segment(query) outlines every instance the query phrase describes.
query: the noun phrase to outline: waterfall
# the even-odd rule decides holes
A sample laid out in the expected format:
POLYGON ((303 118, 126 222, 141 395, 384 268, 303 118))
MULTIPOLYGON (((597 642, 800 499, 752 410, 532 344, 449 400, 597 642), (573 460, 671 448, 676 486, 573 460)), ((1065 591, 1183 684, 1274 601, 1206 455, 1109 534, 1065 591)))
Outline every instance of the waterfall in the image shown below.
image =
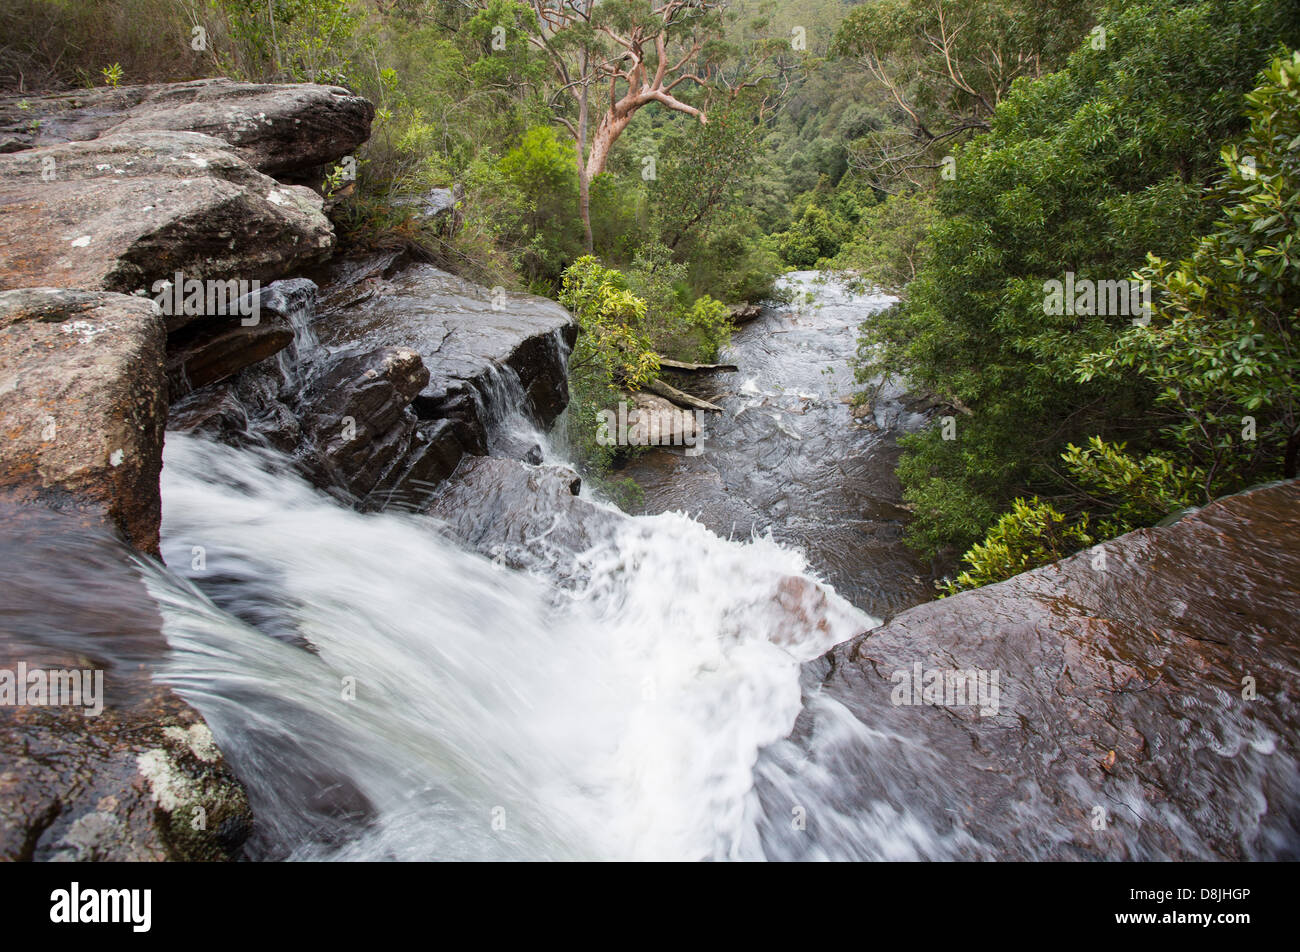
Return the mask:
POLYGON ((278 280, 262 291, 262 306, 281 314, 293 332, 293 341, 277 355, 277 363, 286 388, 300 387, 317 366, 320 355, 320 343, 313 327, 318 289, 314 282, 303 278, 278 280))
MULTIPOLYGON (((254 859, 588 859, 939 858, 969 848, 886 806, 850 809, 838 801, 833 778, 810 770, 799 745, 787 740, 803 708, 799 666, 877 622, 819 579, 803 549, 765 529, 720 535, 680 511, 628 518, 584 488, 582 500, 609 515, 584 527, 580 552, 548 537, 565 514, 544 512, 530 536, 475 552, 432 516, 409 511, 358 512, 306 483, 289 457, 255 439, 238 448, 184 433, 168 433, 164 459, 162 553, 168 567, 143 566, 173 653, 162 676, 201 711, 247 789, 259 822, 247 854, 254 859), (804 830, 799 815, 812 809, 831 838, 804 830)), ((860 308, 884 304, 841 293, 822 297, 835 315, 804 331, 794 389, 782 390, 767 363, 765 330, 742 359, 765 371, 763 401, 793 411, 800 427, 824 441, 849 412, 823 388, 825 359, 845 346, 860 308)), ((472 390, 492 454, 562 464, 566 447, 536 429, 519 375, 508 365, 491 364, 472 390)), ((814 695, 807 702, 836 731, 810 740, 819 757, 839 751, 925 771, 925 750, 873 731, 814 695)), ((739 415, 703 473, 728 469, 790 488, 800 472, 779 461, 789 451, 739 415)), ((313 296, 296 287, 279 305, 295 328, 295 344, 261 385, 288 393, 320 371, 321 349, 311 328, 313 296)), ((816 472, 807 479, 829 520, 838 517, 816 472)))
POLYGON ((767 538, 727 542, 680 514, 619 520, 580 560, 589 569, 580 584, 557 590, 533 574, 510 571, 445 539, 427 517, 395 512, 360 514, 311 489, 271 450, 232 448, 181 434, 169 434, 165 455, 163 555, 172 572, 148 572, 173 655, 163 676, 202 712, 250 793, 260 825, 250 853, 261 858, 408 859, 529 858, 744 859, 761 857, 760 810, 752 773, 760 749, 785 737, 800 710, 799 664, 875 622, 829 591, 820 611, 792 611, 775 597, 783 581, 804 572, 803 557, 767 538))

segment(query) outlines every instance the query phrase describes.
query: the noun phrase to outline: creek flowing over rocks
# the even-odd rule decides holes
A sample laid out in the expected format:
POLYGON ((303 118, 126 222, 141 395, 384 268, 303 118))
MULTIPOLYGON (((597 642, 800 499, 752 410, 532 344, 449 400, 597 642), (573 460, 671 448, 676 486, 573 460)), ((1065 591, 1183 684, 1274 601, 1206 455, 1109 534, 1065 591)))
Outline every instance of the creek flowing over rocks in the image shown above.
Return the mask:
POLYGON ((930 598, 933 572, 901 542, 906 515, 894 469, 898 456, 895 438, 924 424, 926 403, 890 381, 881 384, 871 404, 854 406, 850 401, 858 389, 847 359, 855 353, 859 325, 869 315, 889 306, 896 299, 874 291, 857 291, 815 272, 792 272, 780 284, 794 300, 788 305, 766 307, 741 325, 719 360, 738 367, 737 372, 682 377, 681 386, 724 408, 722 414, 705 413, 699 454, 660 447, 637 457, 619 474, 632 477, 645 492, 642 512, 686 511, 718 534, 741 539, 769 531, 780 543, 804 550, 812 566, 849 600, 875 615, 887 615, 930 598))
POLYGON ((204 82, 40 101, 42 135, 25 134, 0 100, 1 162, 25 183, 0 191, 0 233, 33 235, 0 258, 0 375, 5 443, 0 446, 0 667, 95 668, 106 675, 102 716, 67 707, 0 705, 0 857, 12 859, 594 859, 1297 858, 1300 854, 1300 639, 1300 488, 1293 480, 1220 500, 1171 524, 1106 542, 1102 567, 1089 551, 978 591, 928 603, 929 572, 902 548, 894 443, 934 407, 889 384, 866 410, 849 404, 855 328, 889 301, 807 273, 787 277, 797 303, 751 308, 725 357, 740 369, 689 381, 713 402, 700 456, 657 449, 625 469, 647 488, 644 512, 628 516, 583 484, 557 436, 577 324, 559 305, 531 295, 494 293, 398 252, 338 255, 312 177, 365 138, 373 110, 339 89, 204 82), (257 324, 205 314, 166 314, 138 293, 181 269, 212 279, 264 277, 257 324), (925 690, 930 674, 957 671, 980 690, 925 690), (129 198, 160 214, 112 219, 106 205, 129 198), (46 157, 77 175, 36 185, 46 157))

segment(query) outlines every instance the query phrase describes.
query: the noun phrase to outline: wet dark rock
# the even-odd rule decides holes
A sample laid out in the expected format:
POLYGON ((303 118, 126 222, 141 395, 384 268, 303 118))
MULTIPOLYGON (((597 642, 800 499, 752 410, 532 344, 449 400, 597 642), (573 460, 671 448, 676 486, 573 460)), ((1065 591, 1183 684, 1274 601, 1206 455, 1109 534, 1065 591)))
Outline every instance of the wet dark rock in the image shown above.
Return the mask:
POLYGON ((525 335, 503 363, 515 372, 525 393, 528 413, 543 426, 547 426, 556 419, 568 403, 567 373, 564 362, 576 339, 576 325, 570 321, 560 325, 559 333, 525 335))
POLYGON ((261 313, 269 312, 288 321, 292 315, 309 313, 314 310, 319 290, 315 282, 305 278, 290 278, 276 281, 259 290, 259 308, 261 313))
POLYGON ((246 442, 251 440, 259 442, 290 455, 301 454, 303 443, 302 422, 290 408, 278 400, 267 398, 255 405, 246 430, 246 442))
POLYGON ((463 385, 433 395, 423 394, 415 399, 413 406, 419 418, 427 420, 444 420, 450 423, 457 438, 467 454, 482 455, 487 454, 488 434, 480 398, 477 392, 469 385, 463 385))
POLYGON ((395 200, 395 204, 415 209, 417 216, 433 224, 446 233, 452 233, 458 228, 461 217, 456 205, 463 200, 463 188, 459 183, 450 188, 434 188, 420 196, 401 197, 395 200))
POLYGON ((311 383, 302 401, 306 411, 302 418, 306 434, 322 456, 325 469, 357 496, 365 496, 409 449, 418 421, 408 406, 429 380, 429 373, 415 350, 389 347, 339 361, 311 383))
MULTIPOLYGON (((0 158, 0 281, 7 287, 66 287, 155 294, 154 285, 182 273, 186 280, 268 281, 325 259, 334 244, 333 229, 323 213, 321 197, 306 188, 282 184, 250 167, 220 140, 190 132, 138 132, 39 148, 0 158)), ((195 320, 182 313, 169 316, 169 332, 195 320)))
MULTIPOLYGON (((362 835, 379 814, 374 804, 349 776, 328 766, 307 762, 295 765, 295 769, 275 778, 274 787, 276 799, 295 804, 292 825, 284 829, 267 830, 260 826, 246 847, 249 859, 257 863, 289 860, 292 855, 285 847, 285 843, 310 843, 317 850, 341 846, 362 835)), ((267 737, 266 744, 285 743, 285 738, 267 737)))
POLYGON ((339 361, 312 382, 304 399, 312 416, 317 417, 329 428, 339 428, 341 420, 350 417, 361 427, 380 432, 387 430, 426 384, 430 374, 414 349, 387 347, 339 361))
MULTIPOLYGON (((58 861, 194 861, 235 859, 252 830, 253 819, 244 790, 225 763, 200 715, 160 684, 148 702, 124 711, 106 710, 95 719, 68 708, 0 708, 0 746, 5 762, 0 784, 0 859, 58 861)), ((74 660, 56 658, 45 662, 51 668, 75 669, 74 660)))
POLYGON ((412 438, 402 467, 394 469, 392 477, 379 486, 383 493, 380 504, 384 506, 396 505, 405 508, 416 508, 435 487, 454 473, 465 453, 464 447, 457 435, 454 423, 448 419, 418 423, 412 438))
MULTIPOLYGON (((323 344, 335 347, 369 348, 398 345, 416 350, 430 371, 430 379, 415 405, 421 419, 460 418, 463 441, 468 447, 486 422, 471 402, 490 402, 491 377, 504 366, 516 373, 539 425, 549 426, 567 402, 566 359, 578 331, 572 317, 559 305, 542 297, 484 288, 425 264, 415 264, 388 278, 372 273, 349 287, 355 303, 326 312, 317 325, 323 344)), ((330 288, 331 299, 339 299, 338 289, 330 288)))
POLYGON ((167 429, 179 432, 196 432, 208 434, 224 442, 239 442, 236 438, 247 433, 249 421, 247 413, 243 405, 227 387, 209 387, 191 394, 171 406, 168 416, 167 429))
POLYGON ((0 437, 0 484, 14 497, 79 514, 85 524, 109 524, 141 551, 157 553, 160 516, 159 476, 167 397, 163 366, 164 326, 154 302, 120 294, 39 288, 0 292, 0 437))
MULTIPOLYGON (((768 753, 808 775, 826 767, 834 778, 833 800, 844 812, 897 810, 940 832, 945 842, 920 849, 923 855, 1040 859, 1300 859, 1300 709, 1294 691, 1300 667, 1300 485, 1295 480, 1219 500, 1167 527, 1137 531, 1005 582, 914 608, 834 649, 804 669, 811 700, 788 748, 768 753), (996 714, 960 703, 895 705, 896 672, 908 672, 934 669, 976 669, 1000 674, 996 714), (866 727, 851 744, 839 713, 846 708, 866 727)), ((767 835, 797 855, 799 845, 775 827, 767 835)))
POLYGON ((321 167, 348 155, 368 139, 375 110, 370 102, 339 87, 311 84, 251 84, 216 78, 181 83, 86 89, 48 95, 0 98, 0 154, 69 142, 92 140, 116 133, 152 131, 191 131, 213 136, 229 144, 243 160, 263 173, 277 177, 300 178, 317 175, 321 167))
POLYGON ((317 285, 308 279, 297 278, 277 281, 248 295, 242 300, 240 313, 229 316, 206 316, 169 335, 167 369, 172 401, 216 382, 223 381, 247 367, 267 359, 294 343, 299 332, 295 322, 304 324, 316 301, 317 285))
POLYGON ((541 446, 534 442, 518 438, 509 433, 493 441, 492 455, 501 456, 534 465, 542 464, 544 457, 541 446))
POLYGON ((246 367, 274 355, 289 345, 294 339, 293 329, 286 324, 273 318, 251 326, 242 326, 236 318, 223 323, 231 326, 212 326, 213 322, 205 323, 201 334, 174 342, 168 355, 167 372, 171 393, 180 396, 212 383, 226 379, 246 367))
POLYGON ((936 410, 947 406, 943 399, 932 393, 922 391, 909 393, 900 401, 901 406, 908 412, 919 414, 929 414, 936 410))
MULTIPOLYGON (((392 254, 364 259, 343 259, 334 264, 322 292, 323 312, 314 325, 323 346, 335 353, 353 354, 314 381, 295 407, 310 449, 299 455, 328 480, 375 505, 417 505, 433 486, 451 474, 463 456, 488 454, 492 421, 520 410, 543 426, 550 424, 567 403, 567 355, 577 328, 567 311, 544 298, 491 291, 424 264, 408 264, 392 254), (402 386, 385 386, 382 378, 361 389, 358 384, 376 356, 402 350, 427 370, 422 381, 411 375, 402 386), (356 422, 355 436, 345 441, 340 421, 349 415, 356 422)), ((540 447, 528 446, 493 447, 492 451, 540 462, 540 447)))
POLYGON ((237 858, 254 825, 247 795, 216 747, 205 721, 167 686, 152 679, 150 671, 165 662, 168 650, 157 611, 126 549, 103 532, 87 529, 68 515, 0 500, 0 515, 6 528, 0 544, 0 670, 99 671, 103 706, 97 716, 85 716, 93 705, 0 705, 0 860, 129 861, 152 860, 223 860, 237 858))
MULTIPOLYGON (((553 302, 526 295, 502 295, 494 311, 490 291, 425 265, 410 265, 391 255, 337 261, 321 291, 323 313, 309 322, 315 294, 293 295, 282 281, 263 291, 263 310, 297 311, 296 327, 308 323, 320 339, 319 349, 289 358, 290 365, 307 358, 312 364, 304 385, 280 377, 272 364, 256 364, 221 382, 235 368, 221 349, 214 353, 219 371, 208 373, 175 407, 173 429, 204 432, 231 444, 262 443, 290 452, 311 481, 371 507, 418 506, 434 486, 450 475, 465 455, 501 454, 541 463, 541 447, 511 435, 495 421, 520 412, 544 425, 550 423, 567 402, 567 354, 577 329, 570 315, 553 302), (287 301, 268 305, 272 289, 287 301)), ((185 384, 177 367, 188 332, 209 348, 228 339, 198 330, 172 334, 177 391, 185 384)), ((265 355, 250 347, 235 347, 231 328, 231 355, 247 363, 265 355)))

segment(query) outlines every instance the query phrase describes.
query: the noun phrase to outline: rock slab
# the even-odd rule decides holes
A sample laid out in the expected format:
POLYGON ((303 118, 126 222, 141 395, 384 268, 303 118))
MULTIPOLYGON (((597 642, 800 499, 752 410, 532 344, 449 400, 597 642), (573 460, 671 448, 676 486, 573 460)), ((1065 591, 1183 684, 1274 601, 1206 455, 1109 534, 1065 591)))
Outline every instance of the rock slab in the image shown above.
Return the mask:
POLYGON ((161 510, 159 480, 163 434, 167 412, 167 391, 164 373, 165 330, 162 316, 153 301, 120 294, 42 288, 0 292, 0 485, 12 497, 79 514, 88 524, 107 523, 141 551, 157 554, 161 510))
MULTIPOLYGON (((282 184, 251 167, 218 139, 192 132, 140 132, 51 146, 0 157, 0 287, 55 287, 155 293, 154 285, 182 273, 186 280, 266 282, 323 260, 333 248, 334 236, 319 195, 306 188, 282 184)), ((169 318, 169 330, 176 330, 193 319, 183 313, 169 318)))
MULTIPOLYGON (((826 791, 845 815, 894 815, 917 821, 936 835, 913 846, 919 856, 1014 859, 1300 859, 1300 564, 1300 482, 1289 481, 1221 499, 1167 527, 1138 531, 1007 581, 913 608, 805 666, 808 703, 789 744, 769 753, 768 776, 792 770, 809 777, 826 766, 836 787, 826 791), (992 714, 944 687, 937 703, 912 688, 917 665, 921 671, 997 672, 999 695, 992 714), (859 726, 845 728, 846 710, 859 726)), ((801 855, 790 837, 775 827, 767 833, 784 854, 801 855)), ((840 836, 830 856, 873 855, 840 836)))
POLYGON ((204 861, 237 859, 254 825, 247 794, 216 747, 206 722, 167 686, 152 678, 169 656, 160 616, 128 549, 102 530, 88 529, 68 515, 0 499, 0 515, 7 530, 0 537, 0 677, 52 678, 57 673, 94 675, 81 684, 91 692, 74 698, 26 692, 21 701, 11 693, 0 706, 0 861, 204 861))
POLYGON ((11 153, 44 146, 97 139, 111 134, 156 131, 192 131, 212 136, 227 142, 246 163, 269 176, 294 178, 316 174, 320 167, 350 154, 368 139, 375 112, 372 103, 339 87, 311 84, 255 84, 215 78, 182 83, 107 87, 38 96, 0 98, 0 153, 11 153))

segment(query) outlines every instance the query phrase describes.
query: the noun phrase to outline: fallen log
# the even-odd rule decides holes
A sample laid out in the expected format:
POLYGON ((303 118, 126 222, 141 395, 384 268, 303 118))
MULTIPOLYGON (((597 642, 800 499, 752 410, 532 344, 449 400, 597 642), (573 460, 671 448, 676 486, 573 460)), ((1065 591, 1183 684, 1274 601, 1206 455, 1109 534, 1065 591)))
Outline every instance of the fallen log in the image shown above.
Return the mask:
POLYGON ((731 364, 703 364, 678 361, 660 356, 659 361, 660 368, 676 371, 687 372, 738 372, 738 366, 731 364))
POLYGON ((688 394, 669 385, 660 380, 654 380, 645 385, 644 389, 660 396, 679 406, 695 409, 717 412, 722 412, 722 407, 688 394))

